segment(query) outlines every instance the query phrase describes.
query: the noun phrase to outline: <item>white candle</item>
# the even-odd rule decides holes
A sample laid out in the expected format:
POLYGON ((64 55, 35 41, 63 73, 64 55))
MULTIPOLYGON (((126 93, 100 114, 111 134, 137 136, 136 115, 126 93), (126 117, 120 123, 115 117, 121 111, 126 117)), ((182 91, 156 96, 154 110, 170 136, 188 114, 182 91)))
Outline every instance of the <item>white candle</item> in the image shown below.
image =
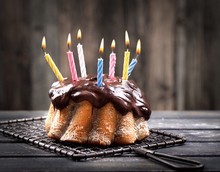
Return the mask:
MULTIPOLYGON (((82 44, 78 43, 77 47, 79 62, 80 65, 81 77, 85 78, 86 77, 87 77, 86 69, 85 64, 84 54, 82 44)), ((78 30, 77 39, 80 40, 81 38, 81 31, 80 29, 78 30)))

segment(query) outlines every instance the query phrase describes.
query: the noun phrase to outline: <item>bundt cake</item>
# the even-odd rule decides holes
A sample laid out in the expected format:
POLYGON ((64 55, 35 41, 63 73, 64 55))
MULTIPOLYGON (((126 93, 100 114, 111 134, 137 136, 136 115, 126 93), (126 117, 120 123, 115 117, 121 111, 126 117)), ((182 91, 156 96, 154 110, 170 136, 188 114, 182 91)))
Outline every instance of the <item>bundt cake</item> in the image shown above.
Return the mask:
POLYGON ((51 102, 45 124, 45 128, 50 138, 56 139, 61 141, 97 145, 102 146, 114 144, 121 144, 119 145, 131 144, 138 140, 141 140, 145 138, 149 135, 149 131, 147 121, 150 117, 151 112, 150 107, 143 92, 138 88, 134 81, 130 80, 122 80, 119 77, 111 78, 107 75, 103 75, 103 87, 97 87, 97 77, 89 75, 85 78, 81 78, 77 81, 72 82, 71 78, 67 78, 61 83, 58 81, 53 83, 51 88, 49 91, 51 102))

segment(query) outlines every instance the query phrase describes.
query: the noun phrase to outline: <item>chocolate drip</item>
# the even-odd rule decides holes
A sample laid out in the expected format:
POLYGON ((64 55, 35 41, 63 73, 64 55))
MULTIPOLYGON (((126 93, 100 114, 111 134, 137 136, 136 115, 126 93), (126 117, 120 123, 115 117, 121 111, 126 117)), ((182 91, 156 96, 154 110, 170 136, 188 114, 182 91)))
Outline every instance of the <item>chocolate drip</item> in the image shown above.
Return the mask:
POLYGON ((113 80, 108 77, 108 75, 104 75, 103 80, 103 87, 97 87, 97 80, 96 76, 89 76, 83 79, 80 77, 79 81, 73 82, 69 79, 65 79, 63 83, 55 82, 49 92, 49 95, 53 104, 57 109, 61 109, 68 105, 69 100, 71 99, 75 102, 79 102, 85 100, 90 101, 95 108, 100 108, 109 102, 113 104, 117 111, 123 115, 130 111, 133 111, 134 115, 138 117, 143 117, 147 120, 149 119, 151 112, 150 107, 142 91, 138 88, 134 82, 130 80, 126 81, 123 81, 118 77, 113 80))

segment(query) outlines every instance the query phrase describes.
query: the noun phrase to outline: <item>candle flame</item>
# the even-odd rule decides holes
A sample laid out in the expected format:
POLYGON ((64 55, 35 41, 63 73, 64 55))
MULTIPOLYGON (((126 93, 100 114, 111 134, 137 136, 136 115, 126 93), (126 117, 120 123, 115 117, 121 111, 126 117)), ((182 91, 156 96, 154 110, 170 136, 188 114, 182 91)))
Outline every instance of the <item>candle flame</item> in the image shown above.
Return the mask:
POLYGON ((140 55, 141 51, 141 43, 140 38, 137 43, 136 50, 136 54, 139 55, 140 55))
POLYGON ((46 40, 45 35, 42 39, 42 48, 44 52, 46 49, 46 40))
POLYGON ((102 38, 100 45, 99 53, 102 54, 103 54, 104 50, 104 38, 102 38))
POLYGON ((77 38, 79 41, 82 37, 82 34, 80 29, 79 29, 77 34, 77 38))
POLYGON ((125 44, 128 50, 130 43, 129 38, 127 30, 125 32, 125 44))
POLYGON ((69 32, 67 40, 67 45, 69 49, 71 45, 71 34, 69 32))
POLYGON ((115 48, 115 41, 114 38, 111 44, 111 46, 112 52, 115 48))

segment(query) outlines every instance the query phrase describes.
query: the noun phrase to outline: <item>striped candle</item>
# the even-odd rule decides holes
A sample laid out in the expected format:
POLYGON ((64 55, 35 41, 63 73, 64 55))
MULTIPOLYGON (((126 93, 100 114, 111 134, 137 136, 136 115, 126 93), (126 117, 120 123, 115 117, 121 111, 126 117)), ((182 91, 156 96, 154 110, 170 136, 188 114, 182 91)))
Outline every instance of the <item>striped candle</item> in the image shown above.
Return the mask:
MULTIPOLYGON (((85 78, 87 76, 85 62, 83 49, 82 44, 78 43, 77 47, 79 62, 80 65, 81 77, 85 78)), ((82 36, 81 31, 79 28, 77 35, 78 42, 79 41, 80 41, 82 36)))
POLYGON ((133 58, 129 66, 128 71, 128 78, 130 76, 132 71, 133 71, 135 66, 137 63, 137 59, 135 58, 133 58))
POLYGON ((77 73, 74 59, 73 54, 73 52, 69 50, 67 53, 69 64, 70 69, 71 73, 72 81, 78 81, 78 77, 77 73))
POLYGON ((112 51, 111 55, 110 53, 109 67, 109 76, 112 80, 114 78, 115 72, 116 58, 116 54, 113 52, 115 47, 115 40, 113 40, 111 45, 112 51))
POLYGON ((141 45, 140 38, 137 43, 136 50, 136 54, 137 54, 136 58, 133 58, 129 66, 128 71, 128 76, 130 76, 132 71, 133 71, 135 66, 137 63, 137 58, 139 57, 141 50, 141 45))
MULTIPOLYGON (((101 57, 98 59, 97 68, 97 86, 101 87, 103 85, 102 81, 103 73, 103 61, 102 57, 101 57)), ((101 42, 99 51, 100 55, 103 55, 102 54, 104 50, 104 39, 102 39, 101 42)))
POLYGON ((67 41, 67 45, 69 50, 67 53, 69 64, 70 69, 72 78, 72 81, 78 81, 77 71, 76 68, 74 58, 73 53, 74 52, 70 51, 71 41, 71 36, 69 33, 67 41))
POLYGON ((97 86, 101 87, 102 86, 102 82, 103 68, 103 59, 100 57, 98 60, 97 67, 98 65, 97 72, 97 86))

